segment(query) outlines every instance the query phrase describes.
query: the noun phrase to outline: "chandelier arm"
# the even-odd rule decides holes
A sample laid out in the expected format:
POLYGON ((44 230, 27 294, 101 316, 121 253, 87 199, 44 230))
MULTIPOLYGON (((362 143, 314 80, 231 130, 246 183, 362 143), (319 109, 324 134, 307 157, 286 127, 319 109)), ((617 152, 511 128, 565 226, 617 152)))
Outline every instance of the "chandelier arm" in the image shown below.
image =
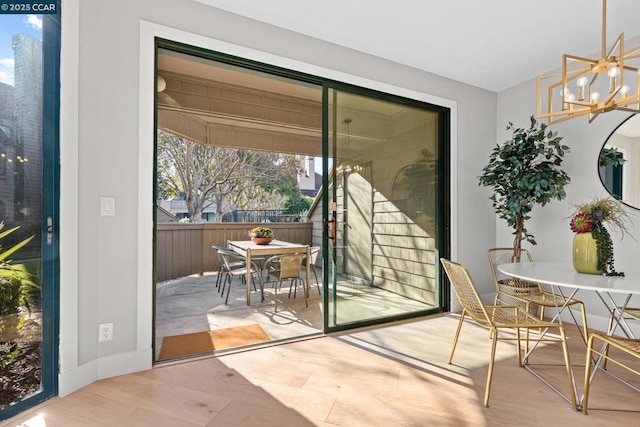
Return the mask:
MULTIPOLYGON (((590 109, 591 108, 593 104, 591 102, 585 101, 575 100, 571 102, 574 105, 578 105, 586 107, 590 109)), ((573 110, 576 111, 578 110, 573 110)))
POLYGON ((623 106, 616 108, 617 110, 634 113, 640 113, 640 110, 636 108, 630 108, 623 106))
POLYGON ((610 58, 614 58, 617 56, 613 55, 613 54, 615 50, 619 50, 620 53, 619 53, 618 57, 622 57, 623 53, 623 45, 624 35, 621 33, 616 41, 612 46, 609 51, 605 56, 604 54, 602 60, 607 61, 607 62, 613 60, 610 58))
POLYGON ((625 65, 624 64, 623 69, 629 71, 636 72, 640 69, 638 67, 628 66, 630 65, 625 65))
POLYGON ((536 113, 537 117, 541 117, 542 113, 541 98, 541 90, 542 80, 539 76, 536 80, 536 113))
POLYGON ((549 119, 549 123, 552 124, 561 123, 570 120, 574 118, 579 117, 586 115, 590 113, 590 110, 586 110, 578 113, 570 113, 572 114, 566 113, 561 117, 557 118, 554 116, 549 119))
POLYGON ((554 86, 553 85, 548 88, 548 101, 547 112, 548 110, 551 114, 553 111, 553 104, 552 106, 553 95, 552 91, 554 86))
MULTIPOLYGON (((562 71, 556 71, 541 75, 536 78, 542 80, 543 80, 555 77, 559 77, 562 75, 562 71)), ((590 71, 590 67, 584 67, 582 68, 575 68, 568 71, 570 73, 586 72, 590 71)))
MULTIPOLYGON (((566 110, 566 102, 568 94, 567 75, 567 56, 563 54, 562 73, 562 77, 561 81, 562 87, 561 91, 562 97, 562 110, 566 110)), ((550 93, 549 98, 550 110, 552 107, 552 93, 550 93)))
POLYGON ((603 103, 606 106, 610 104, 613 104, 615 107, 616 102, 612 100, 618 93, 620 89, 620 86, 618 86, 614 91, 610 92, 609 96, 606 99, 603 103))
POLYGON ((554 112, 546 113, 540 116, 542 118, 550 118, 555 120, 552 121, 556 122, 562 119, 554 119, 555 117, 571 116, 570 118, 577 116, 585 115, 591 111, 591 107, 582 108, 571 110, 572 111, 567 110, 554 112))
POLYGON ((580 68, 576 68, 568 71, 572 76, 581 76, 587 74, 591 71, 591 67, 584 67, 580 68))
POLYGON ((576 61, 577 62, 581 62, 592 65, 597 65, 599 60, 590 58, 573 55, 569 54, 562 55, 570 60, 576 61))
POLYGON ((605 57, 606 47, 606 0, 603 0, 602 5, 602 31, 601 35, 602 45, 602 56, 605 57))
MULTIPOLYGON (((638 103, 638 100, 640 100, 640 94, 637 94, 629 96, 622 100, 620 100, 616 103, 619 108, 617 109, 622 109, 626 111, 630 111, 630 109, 625 107, 630 104, 638 103)), ((638 112, 640 112, 640 109, 636 108, 631 111, 638 112)))
POLYGON ((574 70, 569 73, 567 77, 567 82, 572 81, 577 79, 583 76, 587 76, 591 71, 590 67, 578 70, 574 70))
MULTIPOLYGON (((640 46, 635 48, 634 48, 624 53, 625 58, 628 59, 631 55, 635 55, 639 53, 640 51, 640 46)), ((637 56, 634 56, 634 58, 637 58, 637 56)))
POLYGON ((637 48, 624 54, 625 58, 625 61, 635 60, 640 58, 640 47, 637 48))
POLYGON ((591 111, 591 107, 583 107, 585 108, 580 108, 569 111, 565 111, 556 113, 552 116, 569 116, 572 118, 576 116, 580 116, 588 113, 591 111))

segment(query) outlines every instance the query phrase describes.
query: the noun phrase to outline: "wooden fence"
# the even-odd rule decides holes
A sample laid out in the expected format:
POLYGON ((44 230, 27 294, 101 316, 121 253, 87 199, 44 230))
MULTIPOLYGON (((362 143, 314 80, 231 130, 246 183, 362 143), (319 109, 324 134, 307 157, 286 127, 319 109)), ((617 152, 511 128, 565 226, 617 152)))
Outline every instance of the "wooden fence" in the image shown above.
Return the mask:
POLYGON ((160 282, 190 275, 219 270, 219 266, 217 258, 212 246, 219 246, 226 247, 229 240, 248 240, 248 230, 258 226, 267 226, 273 230, 276 239, 289 242, 312 245, 312 223, 202 223, 194 224, 158 223, 156 230, 156 256, 155 271, 156 281, 160 282))

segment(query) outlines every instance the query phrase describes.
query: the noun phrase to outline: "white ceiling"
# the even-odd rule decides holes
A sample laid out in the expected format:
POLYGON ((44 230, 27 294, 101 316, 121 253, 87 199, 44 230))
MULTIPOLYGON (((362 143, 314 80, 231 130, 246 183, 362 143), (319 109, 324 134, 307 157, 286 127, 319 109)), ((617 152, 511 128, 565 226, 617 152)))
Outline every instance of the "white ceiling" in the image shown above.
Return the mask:
MULTIPOLYGON (((316 2, 297 0, 194 0, 208 5, 299 33, 440 75, 475 86, 494 91, 500 91, 560 67, 563 53, 584 56, 599 56, 601 48, 602 0, 398 0, 394 1, 372 0, 325 0, 316 2)), ((623 31, 627 40, 640 35, 640 0, 608 0, 607 5, 607 46, 611 45, 623 31)))

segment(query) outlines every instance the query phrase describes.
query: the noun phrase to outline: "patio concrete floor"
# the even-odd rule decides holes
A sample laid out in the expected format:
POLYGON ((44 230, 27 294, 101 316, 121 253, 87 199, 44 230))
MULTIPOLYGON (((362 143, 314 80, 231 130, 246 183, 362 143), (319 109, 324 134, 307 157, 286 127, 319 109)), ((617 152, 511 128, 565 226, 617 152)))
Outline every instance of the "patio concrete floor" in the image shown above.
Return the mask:
MULTIPOLYGON (((302 293, 299 288, 296 296, 288 297, 289 282, 284 282, 278 293, 278 311, 274 313, 274 296, 273 281, 265 284, 265 301, 261 303, 259 288, 257 292, 252 289, 250 307, 246 303, 246 286, 237 279, 233 281, 227 305, 215 286, 217 273, 209 273, 202 276, 196 275, 159 283, 156 287, 155 340, 155 360, 159 358, 163 337, 168 336, 220 329, 251 324, 259 324, 273 341, 290 339, 323 333, 322 297, 319 293, 314 280, 312 278, 307 308, 302 293)), ((381 289, 363 285, 356 285, 342 282, 338 284, 337 315, 336 319, 339 324, 365 319, 391 316, 408 312, 428 309, 433 307, 381 289)))

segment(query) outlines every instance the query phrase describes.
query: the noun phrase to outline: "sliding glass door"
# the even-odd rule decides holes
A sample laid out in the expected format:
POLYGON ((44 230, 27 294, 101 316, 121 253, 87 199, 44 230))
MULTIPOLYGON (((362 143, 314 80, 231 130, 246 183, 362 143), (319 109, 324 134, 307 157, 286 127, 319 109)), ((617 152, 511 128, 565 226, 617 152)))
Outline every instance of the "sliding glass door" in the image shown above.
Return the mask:
MULTIPOLYGON (((47 15, 0 14, 0 332, 0 420, 8 418, 52 396, 57 392, 58 308, 58 232, 59 168, 58 131, 60 26, 59 3, 52 2, 47 5, 47 15)), ((12 5, 23 7, 30 6, 26 3, 12 5)))
POLYGON ((404 317, 431 311, 439 311, 441 307, 440 283, 438 261, 443 242, 444 219, 442 154, 444 143, 442 110, 417 103, 404 103, 398 98, 383 99, 369 94, 329 88, 327 95, 327 157, 328 183, 326 195, 328 282, 327 305, 327 325, 329 329, 378 322, 382 319, 404 317))
POLYGON ((447 297, 441 288, 438 260, 447 245, 446 223, 448 194, 445 169, 449 116, 446 108, 289 71, 159 40, 157 55, 157 189, 155 326, 157 360, 164 360, 161 350, 166 337, 192 333, 256 319, 273 338, 284 339, 439 312, 446 308, 447 297), (265 303, 246 305, 246 292, 239 293, 236 302, 225 304, 208 275, 219 274, 219 265, 209 248, 227 246, 228 241, 248 240, 247 231, 268 222, 278 240, 324 248, 315 265, 322 266, 322 293, 315 285, 317 275, 308 278, 311 290, 307 306, 295 308, 296 298, 280 295, 278 315, 274 316, 276 295, 271 285, 265 286, 265 303), (226 181, 213 183, 207 191, 200 191, 202 212, 188 212, 190 185, 172 177, 178 169, 204 170, 215 165, 226 181), (230 162, 226 153, 243 153, 245 159, 268 155, 269 162, 234 175, 230 171, 240 162, 230 162), (289 163, 296 166, 290 180, 263 174, 274 167, 283 173, 289 163), (276 215, 284 206, 303 206, 289 200, 311 199, 295 215, 276 215), (186 292, 183 280, 194 281, 193 274, 199 272, 202 283, 191 283, 201 294, 186 292), (218 153, 218 157, 196 164, 197 152, 218 153), (265 175, 260 180, 249 181, 249 171, 265 175), (256 217, 257 208, 274 214, 256 217), (249 182, 254 192, 247 193, 243 186, 249 182), (229 185, 232 177, 237 175, 238 185, 229 185), (269 195, 263 202, 258 196, 263 193, 269 195))

